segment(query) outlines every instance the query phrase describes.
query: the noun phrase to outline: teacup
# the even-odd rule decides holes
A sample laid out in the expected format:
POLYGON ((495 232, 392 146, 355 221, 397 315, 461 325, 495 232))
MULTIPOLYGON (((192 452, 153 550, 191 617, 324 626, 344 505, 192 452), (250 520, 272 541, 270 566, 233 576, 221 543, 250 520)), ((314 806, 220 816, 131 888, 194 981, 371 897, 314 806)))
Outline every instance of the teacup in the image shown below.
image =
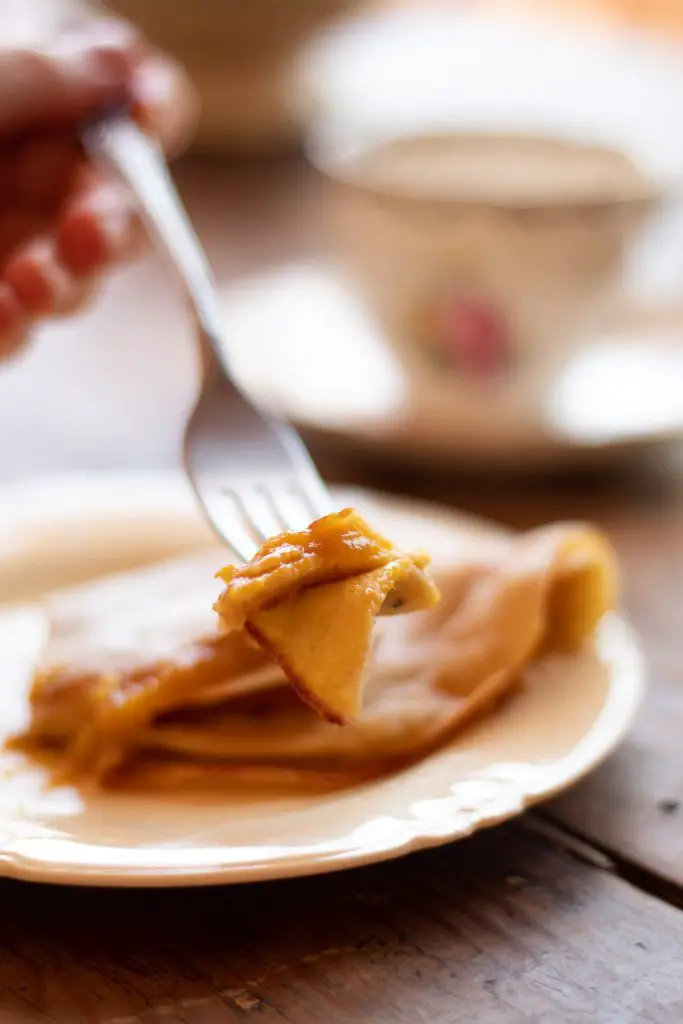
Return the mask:
POLYGON ((660 198, 658 189, 643 175, 624 152, 541 136, 447 133, 408 136, 345 148, 317 143, 312 160, 337 186, 331 205, 336 243, 362 297, 381 323, 387 339, 413 380, 452 390, 453 383, 497 382, 504 388, 524 383, 525 401, 544 388, 575 349, 586 342, 610 298, 635 239, 660 198))

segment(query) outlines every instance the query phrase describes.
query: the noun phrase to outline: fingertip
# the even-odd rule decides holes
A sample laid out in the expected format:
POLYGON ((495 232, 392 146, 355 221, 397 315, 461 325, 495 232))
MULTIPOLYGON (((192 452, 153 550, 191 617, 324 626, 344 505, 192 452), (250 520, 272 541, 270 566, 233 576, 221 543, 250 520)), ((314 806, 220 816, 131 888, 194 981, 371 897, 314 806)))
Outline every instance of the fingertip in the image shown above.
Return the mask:
POLYGON ((46 241, 32 243, 21 250, 7 262, 4 272, 6 282, 13 291, 24 310, 33 315, 43 315, 51 312, 54 305, 55 277, 58 272, 55 267, 54 253, 46 241))
POLYGON ((106 15, 89 16, 75 24, 69 31, 63 31, 54 36, 50 44, 49 51, 57 56, 69 57, 87 50, 102 49, 114 50, 123 54, 128 62, 139 61, 145 50, 145 43, 142 34, 131 22, 106 15))
POLYGON ((124 190, 112 183, 103 181, 96 184, 82 194, 64 211, 58 227, 57 248, 58 256, 70 270, 78 274, 89 274, 107 265, 119 262, 134 255, 138 247, 139 233, 137 229, 139 220, 132 197, 124 190))
POLYGON ((16 294, 10 284, 5 280, 0 280, 0 334, 4 334, 13 329, 22 316, 22 307, 16 294))
POLYGON ((5 271, 7 285, 15 294, 20 311, 31 318, 50 316, 62 316, 74 311, 84 303, 96 283, 92 275, 75 275, 59 261, 54 240, 50 238, 44 238, 29 245, 8 264, 5 271))
POLYGON ((90 91, 107 88, 120 89, 129 85, 142 53, 142 37, 136 28, 130 24, 110 17, 90 17, 72 31, 57 33, 45 53, 61 71, 64 79, 76 79, 89 84, 90 91))
POLYGON ((199 118, 199 100, 191 81, 181 65, 169 58, 158 54, 151 54, 137 69, 132 84, 132 89, 136 106, 136 115, 145 128, 157 136, 166 152, 172 155, 182 150, 190 141, 199 118))
POLYGON ((0 280, 0 359, 4 359, 15 353, 22 346, 28 327, 28 319, 16 294, 8 281, 0 280))
POLYGON ((106 239, 96 214, 88 207, 74 207, 63 215, 59 226, 57 243, 59 256, 72 271, 78 274, 89 273, 103 266, 107 261, 108 256, 106 239))
POLYGON ((44 233, 46 224, 45 218, 36 213, 16 204, 13 208, 3 213, 0 219, 0 266, 9 260, 30 240, 44 233))
POLYGON ((72 123, 109 103, 133 101, 132 87, 135 71, 140 59, 136 33, 115 32, 108 19, 102 21, 94 20, 76 31, 58 33, 42 47, 15 47, 3 55, 3 87, 0 108, 0 119, 5 130, 23 130, 31 124, 72 123))

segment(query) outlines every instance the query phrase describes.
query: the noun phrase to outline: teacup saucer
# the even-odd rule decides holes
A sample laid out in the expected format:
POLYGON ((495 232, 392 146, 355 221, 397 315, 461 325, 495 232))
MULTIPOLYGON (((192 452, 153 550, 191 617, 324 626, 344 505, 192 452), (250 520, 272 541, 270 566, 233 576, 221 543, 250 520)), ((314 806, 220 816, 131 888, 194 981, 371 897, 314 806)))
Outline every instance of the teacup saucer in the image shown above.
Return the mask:
POLYGON ((253 395, 294 422, 301 430, 367 454, 395 458, 436 467, 469 466, 532 469, 561 468, 593 462, 607 462, 671 442, 683 434, 683 348, 680 330, 643 328, 607 333, 572 356, 540 398, 520 387, 497 390, 494 385, 453 380, 418 390, 405 373, 372 317, 331 262, 321 260, 288 264, 238 281, 223 292, 227 333, 237 376, 253 395))

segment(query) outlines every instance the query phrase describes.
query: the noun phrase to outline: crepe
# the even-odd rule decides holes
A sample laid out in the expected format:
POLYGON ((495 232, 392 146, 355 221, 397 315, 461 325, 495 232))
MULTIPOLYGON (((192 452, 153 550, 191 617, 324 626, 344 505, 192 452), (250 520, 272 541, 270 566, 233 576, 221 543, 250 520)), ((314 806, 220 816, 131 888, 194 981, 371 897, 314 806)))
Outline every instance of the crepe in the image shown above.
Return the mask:
MULTIPOLYGON (((220 550, 131 572, 56 594, 46 603, 52 634, 31 694, 31 725, 18 742, 32 752, 52 751, 56 772, 99 785, 172 789, 184 786, 244 786, 326 789, 346 786, 402 768, 445 744, 473 721, 491 713, 522 684, 526 668, 550 652, 572 653, 591 641, 600 620, 616 601, 616 567, 607 540, 590 526, 567 524, 513 536, 493 546, 457 544, 457 562, 440 564, 434 576, 443 600, 434 605, 435 586, 425 575, 425 557, 402 554, 382 539, 369 545, 367 562, 355 550, 346 577, 320 571, 320 565, 292 554, 287 586, 281 560, 267 562, 276 544, 255 560, 256 569, 222 570, 214 581, 220 550), (252 580, 268 577, 268 565, 277 573, 276 580, 257 592, 252 580), (387 615, 393 599, 402 609, 424 608, 410 615, 387 615), (213 603, 224 616, 221 622, 210 609, 213 603)), ((324 527, 336 536, 362 533, 366 525, 351 512, 324 527)))
POLYGON ((316 521, 305 531, 285 533, 267 542, 250 563, 238 569, 229 566, 218 574, 227 585, 215 607, 226 629, 244 629, 280 666, 299 695, 330 721, 343 724, 357 718, 362 706, 362 691, 371 645, 371 634, 376 616, 385 608, 395 614, 429 608, 438 602, 438 592, 423 570, 429 559, 423 554, 406 555, 397 551, 390 542, 372 530, 354 510, 347 509, 316 521))
POLYGON ((107 577, 58 592, 47 599, 44 606, 50 622, 49 639, 32 687, 30 737, 42 745, 68 745, 73 763, 98 773, 119 760, 120 752, 138 727, 160 712, 180 705, 185 707, 221 700, 273 683, 277 675, 267 657, 243 632, 221 633, 211 606, 221 589, 214 577, 222 555, 221 549, 107 577))

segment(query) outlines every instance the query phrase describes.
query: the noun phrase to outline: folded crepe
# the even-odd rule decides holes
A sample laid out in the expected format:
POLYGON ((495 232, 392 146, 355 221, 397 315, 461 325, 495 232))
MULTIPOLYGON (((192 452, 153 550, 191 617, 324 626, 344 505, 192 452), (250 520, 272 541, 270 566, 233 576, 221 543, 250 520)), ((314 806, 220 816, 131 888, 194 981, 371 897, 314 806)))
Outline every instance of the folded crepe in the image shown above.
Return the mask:
POLYGON ((298 694, 328 720, 341 724, 357 718, 362 706, 363 689, 375 617, 385 609, 395 614, 431 608, 438 602, 438 592, 423 571, 429 560, 424 554, 406 555, 397 551, 391 543, 371 529, 354 510, 348 509, 315 521, 306 531, 285 533, 267 542, 250 563, 238 569, 230 565, 218 574, 227 586, 214 606, 227 630, 243 628, 281 667, 298 694))
POLYGON ((127 573, 54 595, 47 604, 52 634, 31 693, 31 724, 19 742, 32 751, 52 750, 57 770, 105 785, 175 788, 184 785, 245 785, 326 788, 344 786, 396 770, 435 750, 474 720, 494 710, 518 686, 528 665, 552 651, 573 652, 589 641, 616 597, 616 572, 610 547, 598 531, 577 524, 534 531, 488 547, 473 540, 453 565, 439 565, 436 575, 443 601, 436 606, 434 586, 424 574, 425 557, 404 555, 369 530, 356 514, 348 512, 267 546, 249 566, 221 571, 214 581, 219 551, 127 573), (423 608, 414 615, 386 615, 395 606, 394 611, 423 608), (221 621, 210 610, 215 602, 221 621))

